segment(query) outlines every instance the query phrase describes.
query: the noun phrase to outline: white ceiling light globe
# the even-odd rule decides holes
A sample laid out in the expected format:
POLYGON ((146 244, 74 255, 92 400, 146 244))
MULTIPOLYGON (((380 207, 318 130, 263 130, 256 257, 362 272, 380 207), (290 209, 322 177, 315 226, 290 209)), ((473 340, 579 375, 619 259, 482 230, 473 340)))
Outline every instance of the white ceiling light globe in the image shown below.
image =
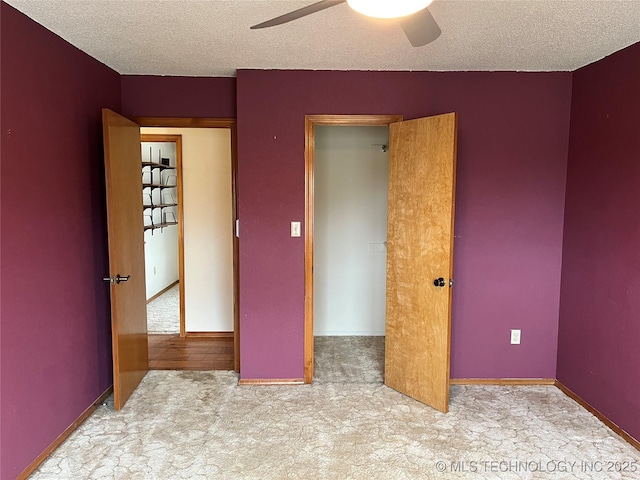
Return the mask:
POLYGON ((348 5, 356 11, 364 15, 377 18, 396 18, 410 15, 427 7, 433 0, 347 0, 348 5))

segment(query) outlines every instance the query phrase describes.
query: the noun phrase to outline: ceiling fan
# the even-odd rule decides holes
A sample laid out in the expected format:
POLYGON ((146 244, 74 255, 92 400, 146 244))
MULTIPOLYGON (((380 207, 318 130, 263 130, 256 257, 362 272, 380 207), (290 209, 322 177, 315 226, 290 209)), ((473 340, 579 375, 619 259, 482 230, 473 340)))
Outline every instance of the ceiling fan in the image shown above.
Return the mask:
POLYGON ((380 18, 394 18, 398 20, 412 46, 417 47, 423 46, 436 40, 442 32, 427 7, 433 0, 322 0, 312 4, 250 27, 252 29, 260 29, 283 24, 346 2, 354 10, 365 15, 380 18))

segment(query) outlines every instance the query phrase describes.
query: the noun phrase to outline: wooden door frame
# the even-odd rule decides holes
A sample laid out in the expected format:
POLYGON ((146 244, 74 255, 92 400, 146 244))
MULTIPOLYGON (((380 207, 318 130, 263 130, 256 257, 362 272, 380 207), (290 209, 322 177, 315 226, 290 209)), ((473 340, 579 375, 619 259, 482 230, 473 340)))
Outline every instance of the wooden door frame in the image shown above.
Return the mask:
POLYGON ((182 178, 182 135, 176 134, 141 134, 141 142, 154 143, 164 142, 176 144, 176 167, 177 179, 176 183, 177 193, 177 198, 178 244, 178 261, 179 293, 180 297, 179 308, 180 336, 184 337, 186 332, 185 323, 185 303, 184 262, 184 244, 183 201, 182 178))
MULTIPOLYGON (((142 127, 189 128, 228 128, 231 133, 231 162, 232 218, 231 230, 233 238, 233 279, 234 351, 234 370, 240 373, 240 344, 239 299, 239 244, 235 229, 237 214, 237 122, 235 118, 204 118, 182 117, 134 117, 131 119, 142 127)), ((181 228, 183 224, 181 220, 180 224, 181 228)))
POLYGON ((314 184, 315 126, 385 126, 403 120, 403 115, 305 115, 305 252, 304 256, 305 268, 304 278, 305 282, 304 317, 304 381, 308 384, 312 383, 313 379, 314 360, 313 303, 314 285, 313 270, 314 236, 314 184))

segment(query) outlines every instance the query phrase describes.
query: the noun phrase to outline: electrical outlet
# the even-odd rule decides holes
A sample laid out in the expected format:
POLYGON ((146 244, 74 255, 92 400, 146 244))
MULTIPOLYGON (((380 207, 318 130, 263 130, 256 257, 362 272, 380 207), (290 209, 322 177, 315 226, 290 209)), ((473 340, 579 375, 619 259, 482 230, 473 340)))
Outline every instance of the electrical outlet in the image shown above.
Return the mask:
POLYGON ((521 342, 521 330, 519 329, 512 329, 511 332, 511 344, 520 344, 521 342))

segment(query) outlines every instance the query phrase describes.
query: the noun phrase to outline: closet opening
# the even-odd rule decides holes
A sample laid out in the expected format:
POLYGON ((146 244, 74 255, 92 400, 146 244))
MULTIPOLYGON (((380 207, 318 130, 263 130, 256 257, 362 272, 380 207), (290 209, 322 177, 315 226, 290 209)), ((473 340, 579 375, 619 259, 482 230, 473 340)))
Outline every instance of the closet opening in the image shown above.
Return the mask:
POLYGON ((384 359, 388 166, 389 126, 318 126, 315 131, 314 202, 314 338, 315 358, 314 383, 383 383, 384 359))

